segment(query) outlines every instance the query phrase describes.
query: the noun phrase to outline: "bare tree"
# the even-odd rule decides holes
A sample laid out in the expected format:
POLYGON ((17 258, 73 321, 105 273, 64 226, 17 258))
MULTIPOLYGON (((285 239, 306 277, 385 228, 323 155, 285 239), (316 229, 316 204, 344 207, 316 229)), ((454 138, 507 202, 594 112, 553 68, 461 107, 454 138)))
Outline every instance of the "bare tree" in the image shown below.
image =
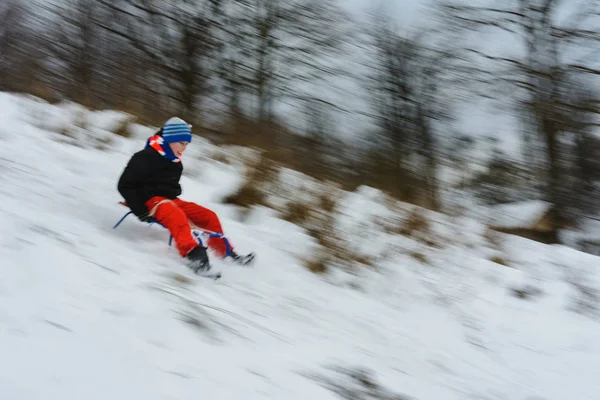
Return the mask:
POLYGON ((43 67, 44 55, 39 49, 39 39, 31 28, 30 10, 22 0, 8 0, 0 3, 0 90, 23 91, 31 91, 39 94, 40 81, 39 76, 43 67))
POLYGON ((341 72, 336 66, 333 57, 341 51, 348 35, 343 26, 349 19, 345 12, 338 6, 336 0, 236 0, 231 16, 231 22, 240 29, 235 37, 243 37, 241 41, 230 43, 230 47, 240 51, 230 50, 232 54, 238 54, 235 65, 237 75, 237 82, 243 82, 252 92, 255 98, 256 117, 261 121, 268 121, 273 117, 275 102, 287 98, 303 100, 312 96, 308 93, 303 93, 297 84, 301 82, 316 83, 341 72))
POLYGON ((571 82, 565 90, 561 99, 561 103, 568 104, 570 107, 558 107, 561 114, 560 122, 562 135, 559 143, 561 156, 560 171, 567 179, 563 179, 558 190, 562 207, 567 214, 572 217, 584 214, 590 214, 600 209, 597 205, 598 188, 595 183, 600 178, 597 159, 600 141, 595 137, 594 132, 600 113, 599 94, 598 87, 594 88, 589 82, 571 82))
POLYGON ((535 137, 527 136, 530 145, 536 137, 543 144, 548 171, 546 198, 558 208, 553 223, 556 227, 563 211, 559 190, 561 184, 560 153, 560 137, 567 130, 561 118, 566 112, 583 111, 578 105, 564 100, 564 96, 574 76, 600 76, 600 69, 594 67, 594 62, 600 54, 597 50, 600 44, 599 3, 594 0, 574 4, 576 8, 569 18, 559 20, 558 13, 561 2, 557 0, 514 0, 505 2, 500 6, 475 6, 464 3, 450 2, 443 3, 440 8, 444 17, 453 28, 467 31, 491 32, 522 46, 524 56, 508 53, 494 53, 492 48, 478 48, 473 45, 466 45, 461 52, 461 57, 468 57, 472 62, 482 66, 480 71, 485 75, 481 80, 498 88, 498 84, 511 89, 525 113, 525 126, 532 126, 535 137))
POLYGON ((339 147, 333 145, 333 139, 335 134, 334 129, 331 110, 334 106, 330 103, 318 98, 307 99, 305 104, 304 115, 306 122, 305 130, 306 135, 303 139, 300 148, 301 152, 306 164, 310 166, 316 176, 320 178, 331 176, 335 155, 339 153, 339 147))
POLYGON ((96 68, 102 61, 98 51, 103 41, 102 32, 98 28, 97 22, 101 11, 96 1, 90 0, 70 0, 50 8, 57 16, 52 26, 53 30, 47 38, 48 46, 60 66, 58 76, 63 78, 62 86, 68 98, 84 104, 89 105, 95 102, 96 87, 99 77, 96 72, 96 68))
POLYGON ((11 80, 8 77, 13 55, 15 48, 14 44, 15 40, 15 36, 14 27, 19 25, 22 8, 14 1, 9 1, 0 5, 0 89, 5 90, 10 89, 10 84, 11 80))
POLYGON ((16 36, 16 28, 21 24, 23 11, 22 5, 13 0, 0 5, 0 78, 0 88, 5 90, 10 88, 10 80, 8 77, 10 68, 13 61, 15 49, 19 46, 15 46, 16 36))
POLYGON ((440 87, 445 79, 443 75, 445 66, 450 58, 446 53, 424 43, 424 36, 416 36, 410 39, 399 36, 387 19, 378 20, 372 34, 376 57, 375 72, 368 88, 373 94, 373 106, 379 129, 379 148, 382 157, 386 158, 391 175, 395 177, 395 193, 410 201, 416 201, 415 196, 432 208, 440 207, 437 192, 437 158, 438 154, 436 132, 450 116, 440 87), (424 193, 417 194, 424 189, 424 193))
POLYGON ((245 98, 252 96, 251 91, 249 64, 246 59, 249 57, 249 40, 248 27, 241 23, 235 9, 228 12, 220 13, 219 24, 221 28, 217 33, 221 44, 218 48, 218 56, 216 60, 217 64, 215 68, 221 82, 221 86, 227 111, 230 117, 237 121, 245 116, 245 98))
POLYGON ((150 83, 156 87, 162 87, 160 95, 170 98, 175 104, 169 108, 183 108, 179 113, 185 118, 194 121, 198 118, 198 107, 210 92, 209 78, 212 72, 209 67, 216 45, 213 33, 215 25, 211 14, 219 10, 219 2, 214 0, 197 1, 187 0, 179 0, 168 3, 156 0, 129 0, 109 1, 101 0, 102 4, 112 10, 114 16, 110 23, 102 23, 103 28, 126 39, 139 51, 155 62, 157 70, 150 83))

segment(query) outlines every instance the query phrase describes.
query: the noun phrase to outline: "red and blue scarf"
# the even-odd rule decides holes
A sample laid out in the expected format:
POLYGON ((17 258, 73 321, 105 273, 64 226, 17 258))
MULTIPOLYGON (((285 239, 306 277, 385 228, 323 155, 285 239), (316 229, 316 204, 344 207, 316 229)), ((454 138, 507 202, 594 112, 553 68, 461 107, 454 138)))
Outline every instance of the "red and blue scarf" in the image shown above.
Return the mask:
POLYGON ((181 162, 181 157, 177 157, 172 150, 169 145, 169 144, 164 142, 164 138, 158 134, 149 138, 147 141, 146 147, 151 147, 164 157, 173 162, 181 162))

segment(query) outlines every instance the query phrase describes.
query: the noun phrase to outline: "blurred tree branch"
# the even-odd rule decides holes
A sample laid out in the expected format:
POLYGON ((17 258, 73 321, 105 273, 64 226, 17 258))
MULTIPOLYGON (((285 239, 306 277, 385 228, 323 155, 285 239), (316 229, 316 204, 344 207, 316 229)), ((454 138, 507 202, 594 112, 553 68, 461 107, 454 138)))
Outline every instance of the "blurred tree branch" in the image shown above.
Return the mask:
MULTIPOLYGON (((466 5, 455 2, 443 2, 439 3, 440 18, 459 32, 503 33, 510 40, 520 41, 524 50, 524 56, 496 54, 490 48, 478 49, 472 46, 456 50, 472 63, 485 66, 485 61, 491 61, 493 66, 504 66, 504 71, 482 67, 479 81, 492 85, 511 83, 515 89, 523 89, 525 94, 513 93, 526 111, 525 120, 543 142, 545 149, 545 159, 549 167, 546 196, 554 204, 559 212, 553 222, 555 227, 567 204, 560 194, 561 180, 561 138, 570 128, 565 125, 566 117, 565 110, 577 111, 587 113, 598 113, 597 108, 570 103, 564 93, 582 82, 579 77, 599 75, 600 70, 592 65, 591 53, 578 61, 587 60, 586 64, 577 63, 570 54, 574 48, 581 50, 590 48, 595 52, 600 44, 600 25, 596 28, 584 27, 583 23, 598 22, 598 1, 591 0, 579 5, 563 25, 558 22, 556 16, 560 0, 514 0, 505 2, 505 8, 466 5)), ((526 146, 532 143, 525 131, 524 135, 526 146)), ((528 161, 534 161, 536 157, 527 157, 528 161)), ((587 127, 596 122, 588 120, 587 127)))

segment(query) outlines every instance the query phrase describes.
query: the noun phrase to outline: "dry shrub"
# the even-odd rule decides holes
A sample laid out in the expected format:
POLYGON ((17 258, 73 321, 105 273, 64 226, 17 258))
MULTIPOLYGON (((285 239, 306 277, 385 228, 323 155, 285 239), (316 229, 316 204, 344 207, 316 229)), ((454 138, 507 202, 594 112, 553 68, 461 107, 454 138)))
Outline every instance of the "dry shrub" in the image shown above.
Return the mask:
POLYGON ((307 223, 311 215, 311 210, 309 205, 300 201, 291 201, 287 206, 281 216, 281 218, 287 221, 296 225, 303 226, 307 223))
POLYGON ((575 290, 575 294, 573 298, 573 302, 570 308, 578 313, 592 317, 596 317, 600 316, 600 294, 598 290, 590 285, 590 283, 584 283, 572 281, 571 282, 575 290))
POLYGON ((96 149, 103 151, 108 150, 111 146, 112 141, 111 137, 107 136, 105 136, 96 139, 96 149))
POLYGON ((171 277, 174 281, 180 284, 185 285, 193 283, 193 281, 189 278, 184 275, 176 273, 171 276, 171 277))
POLYGON ((491 261, 498 264, 506 266, 510 266, 509 265, 508 261, 504 258, 500 256, 494 256, 490 258, 490 262, 491 261))
POLYGON ((304 264, 307 269, 313 273, 318 274, 324 274, 328 272, 329 260, 324 252, 314 259, 305 259, 304 264))
POLYGON ((334 194, 330 191, 320 194, 319 199, 320 206, 323 211, 327 213, 333 213, 335 210, 337 206, 337 202, 333 195, 334 194))
MULTIPOLYGON (((372 268, 375 265, 373 260, 356 252, 351 244, 346 240, 336 226, 336 220, 339 214, 336 211, 338 207, 337 199, 340 197, 337 193, 335 189, 329 188, 323 191, 319 196, 318 204, 312 210, 306 205, 302 210, 294 208, 295 214, 298 219, 303 221, 299 225, 304 227, 308 231, 309 235, 316 239, 318 244, 319 252, 318 264, 322 264, 316 269, 320 272, 326 272, 328 267, 335 266, 343 268, 350 272, 356 271, 358 268, 367 266, 372 268)), ((307 264, 308 269, 313 270, 316 266, 307 264)))
POLYGON ((386 207, 391 210, 397 210, 399 209, 399 205, 398 200, 387 193, 383 192, 383 202, 386 207))
POLYGON ((349 367, 333 366, 328 368, 336 374, 334 376, 318 375, 310 375, 306 377, 313 379, 325 388, 334 393, 342 399, 347 400, 409 400, 410 398, 385 387, 377 380, 373 371, 359 367, 349 367))
POLYGON ((265 204, 265 197, 263 192, 258 187, 251 185, 252 181, 244 181, 246 182, 238 191, 231 195, 226 197, 223 201, 226 204, 230 204, 235 205, 246 208, 254 205, 265 204))
POLYGON ((269 185, 273 184, 277 179, 277 175, 278 171, 277 166, 274 162, 263 156, 261 156, 254 166, 250 166, 246 174, 244 182, 238 191, 226 197, 223 201, 226 204, 233 204, 244 208, 248 208, 254 205, 267 205, 266 196, 269 185))
POLYGON ((433 236, 426 236, 422 238, 422 242, 428 246, 434 248, 441 249, 442 245, 441 238, 437 238, 433 236))
POLYGON ((415 207, 409 216, 409 217, 399 228, 398 233, 405 236, 418 236, 422 234, 426 234, 430 232, 430 226, 429 222, 422 212, 420 208, 415 207))
POLYGON ((373 263, 370 257, 362 255, 357 255, 354 257, 354 261, 360 264, 367 266, 372 266, 373 264, 373 263))
POLYGON ((210 331, 211 329, 210 325, 202 318, 200 318, 190 311, 180 311, 179 316, 180 320, 194 328, 199 330, 203 332, 206 331, 210 331))
POLYGON ((383 226, 388 233, 393 233, 411 237, 415 239, 429 247, 439 249, 443 247, 445 243, 449 242, 449 238, 444 238, 434 233, 431 227, 431 223, 424 214, 422 208, 418 207, 414 207, 410 213, 407 219, 399 223, 395 222, 395 223, 384 222, 383 226))
POLYGON ((210 157, 211 159, 217 162, 219 162, 225 164, 230 164, 231 161, 230 160, 228 156, 222 152, 215 152, 210 155, 210 157))
POLYGON ((73 125, 71 126, 66 126, 60 129, 58 133, 62 136, 56 139, 60 143, 61 143, 80 148, 85 148, 88 143, 81 139, 82 135, 81 130, 82 129, 78 127, 73 125))
POLYGON ((58 133, 63 136, 73 139, 77 139, 79 137, 78 132, 85 130, 87 126, 87 122, 86 115, 84 111, 79 110, 75 113, 72 125, 71 123, 64 126, 60 129, 58 133))
POLYGON ((542 294, 542 292, 539 288, 528 285, 523 287, 517 288, 511 288, 510 291, 512 295, 518 298, 523 299, 529 299, 533 297, 538 296, 542 294))
POLYGON ((270 158, 282 161, 274 155, 278 153, 284 151, 291 153, 295 150, 282 145, 280 138, 292 134, 281 124, 276 121, 258 121, 241 116, 232 116, 229 118, 225 119, 215 128, 213 136, 216 142, 247 147, 257 148, 269 154, 270 158))
POLYGON ((70 138, 74 139, 76 138, 76 134, 74 133, 72 128, 68 126, 64 126, 59 132, 60 135, 70 138))
POLYGON ((335 230, 335 217, 332 213, 328 213, 321 209, 310 209, 305 206, 299 210, 295 210, 299 225, 303 227, 308 231, 309 235, 316 239, 318 246, 317 254, 315 259, 307 260, 304 265, 312 272, 319 274, 327 273, 332 265, 338 262, 343 255, 345 248, 344 243, 335 230), (306 212, 308 215, 300 215, 306 212))
POLYGON ((410 256, 416 260, 421 263, 426 264, 428 263, 428 259, 427 259, 426 255, 421 252, 417 251, 412 251, 410 254, 410 256))
POLYGON ((87 111, 82 110, 78 110, 75 115, 73 123, 73 127, 74 126, 83 130, 87 129, 87 111))
POLYGON ((483 236, 485 240, 489 243, 490 247, 497 249, 500 248, 501 244, 501 240, 499 234, 488 226, 485 231, 483 236))
POLYGON ((169 117, 173 115, 174 111, 165 108, 155 101, 149 101, 136 97, 135 98, 128 96, 126 98, 122 99, 110 107, 112 109, 118 110, 131 116, 135 116, 135 121, 143 125, 150 126, 161 126, 169 117))
POLYGON ((316 273, 324 273, 328 271, 329 266, 340 259, 344 251, 343 241, 336 232, 335 227, 335 218, 332 213, 328 213, 321 209, 310 209, 307 205, 293 202, 288 205, 287 217, 289 217, 293 215, 299 225, 303 227, 308 231, 309 235, 316 239, 318 245, 317 258, 314 260, 307 260, 305 264, 308 269, 316 273))
POLYGON ((322 254, 319 259, 319 262, 329 266, 335 265, 343 268, 347 271, 352 272, 358 268, 366 266, 372 268, 375 262, 369 258, 355 252, 352 247, 335 229, 332 222, 333 218, 323 221, 323 225, 309 229, 310 235, 316 239, 319 245, 319 250, 322 254))
POLYGON ((41 82, 37 81, 29 86, 28 92, 32 95, 40 98, 45 100, 51 104, 55 104, 60 103, 61 99, 57 92, 49 86, 41 82))
POLYGON ((133 135, 132 125, 135 121, 135 117, 129 117, 122 120, 113 132, 115 134, 122 137, 129 138, 133 137, 134 133, 133 135))

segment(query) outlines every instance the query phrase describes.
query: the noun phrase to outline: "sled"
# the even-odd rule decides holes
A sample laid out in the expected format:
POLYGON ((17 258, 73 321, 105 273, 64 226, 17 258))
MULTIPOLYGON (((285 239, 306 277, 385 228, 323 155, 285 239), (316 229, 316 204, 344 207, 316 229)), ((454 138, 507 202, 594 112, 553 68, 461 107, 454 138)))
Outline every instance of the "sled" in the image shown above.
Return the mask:
MULTIPOLYGON (((209 238, 220 238, 224 241, 226 248, 226 256, 229 256, 231 253, 231 248, 230 244, 228 240, 223 234, 216 232, 209 231, 201 228, 193 229, 195 228, 191 226, 193 235, 198 241, 201 246, 204 246, 202 238, 208 239, 209 238), (198 232, 199 229, 202 232, 198 232)), ((130 209, 113 227, 115 230, 129 215, 134 214, 130 209)), ((152 217, 147 220, 150 225, 155 223, 166 229, 168 228, 161 224, 152 217)), ((173 236, 170 234, 168 243, 170 248, 172 246, 173 236)), ((118 203, 125 207, 129 208, 125 202, 121 201, 118 203)))

